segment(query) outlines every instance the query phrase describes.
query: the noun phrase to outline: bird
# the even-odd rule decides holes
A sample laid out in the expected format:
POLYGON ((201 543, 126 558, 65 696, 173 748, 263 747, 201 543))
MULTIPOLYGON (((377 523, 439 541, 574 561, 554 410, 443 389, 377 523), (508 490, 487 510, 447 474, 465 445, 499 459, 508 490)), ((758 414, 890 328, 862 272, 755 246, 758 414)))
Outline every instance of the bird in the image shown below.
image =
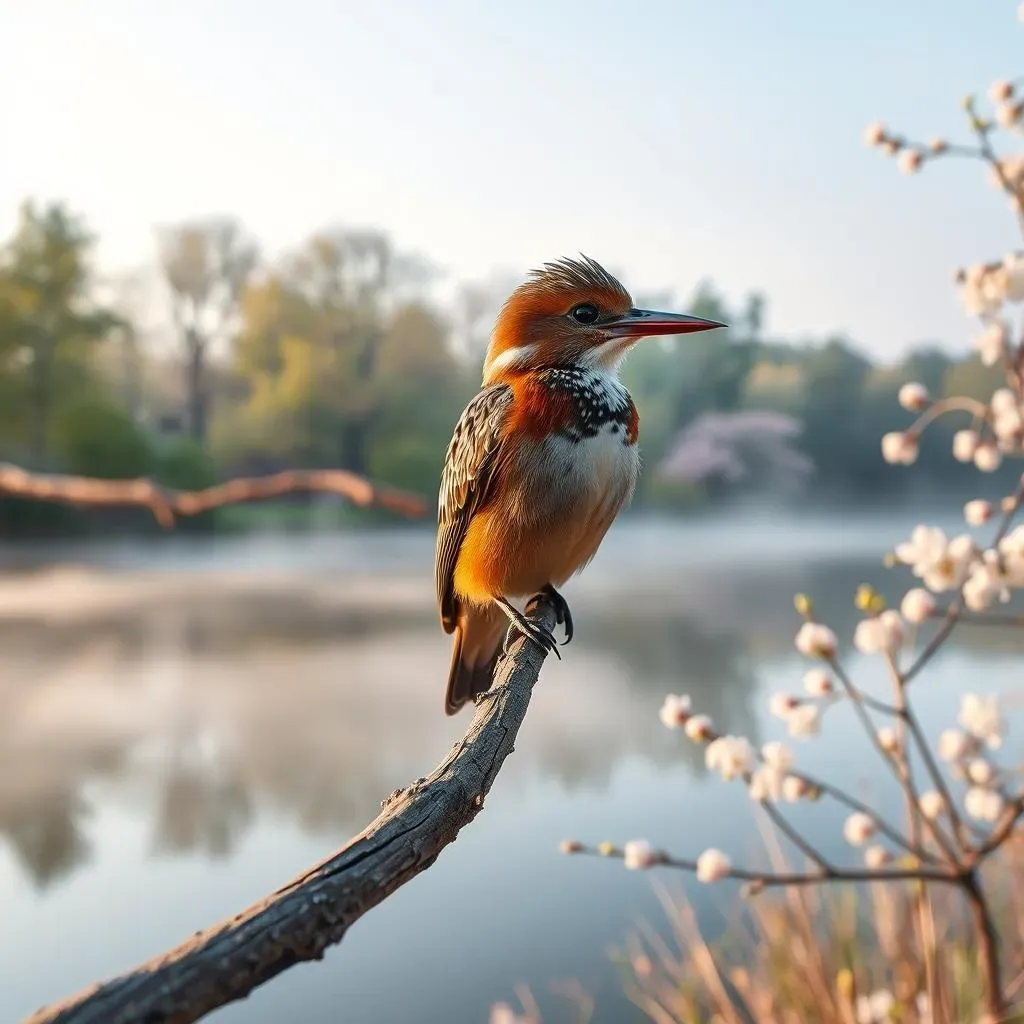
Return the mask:
POLYGON ((618 373, 626 352, 641 338, 705 331, 726 325, 701 317, 636 308, 627 289, 596 261, 583 254, 546 263, 531 271, 500 307, 486 350, 480 389, 465 407, 453 430, 440 479, 435 557, 436 594, 443 632, 454 636, 444 706, 448 716, 492 690, 495 666, 515 628, 557 655, 555 636, 526 617, 545 598, 553 607, 568 644, 574 633, 569 605, 558 589, 591 562, 613 521, 633 496, 640 468, 638 412, 618 373), (511 601, 526 598, 525 616, 511 601))

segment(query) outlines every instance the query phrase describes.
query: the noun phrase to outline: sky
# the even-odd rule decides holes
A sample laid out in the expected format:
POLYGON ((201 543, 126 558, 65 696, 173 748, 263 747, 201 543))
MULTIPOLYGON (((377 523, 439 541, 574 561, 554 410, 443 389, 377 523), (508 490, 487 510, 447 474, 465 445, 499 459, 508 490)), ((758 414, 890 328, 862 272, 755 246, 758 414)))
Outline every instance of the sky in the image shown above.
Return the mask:
POLYGON ((1024 31, 1013 0, 863 0, 856 4, 803 0, 520 0, 488 3, 471 0, 0 0, 0 214, 0 234, 8 235, 24 197, 67 200, 102 238, 96 256, 108 275, 154 263, 157 227, 224 212, 239 216, 272 258, 321 228, 336 225, 384 229, 399 249, 427 255, 453 282, 522 272, 552 258, 583 252, 614 269, 635 293, 674 291, 681 304, 707 278, 738 303, 751 290, 767 295, 769 333, 798 339, 840 332, 877 358, 896 358, 908 344, 935 341, 952 348, 967 347, 976 325, 961 313, 951 278, 958 265, 999 256, 1020 242, 1004 197, 989 187, 981 164, 946 159, 910 178, 862 141, 866 124, 878 120, 920 138, 966 138, 960 97, 1020 71, 1024 31))

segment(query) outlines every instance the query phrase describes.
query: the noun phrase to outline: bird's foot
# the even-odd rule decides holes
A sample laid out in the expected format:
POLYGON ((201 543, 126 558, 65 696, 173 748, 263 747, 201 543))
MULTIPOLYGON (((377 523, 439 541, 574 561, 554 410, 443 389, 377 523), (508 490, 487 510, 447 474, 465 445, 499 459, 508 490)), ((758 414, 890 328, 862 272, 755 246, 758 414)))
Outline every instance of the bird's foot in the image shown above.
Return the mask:
POLYGON ((545 600, 551 603, 556 613, 556 623, 565 627, 565 638, 561 645, 565 645, 572 641, 574 633, 573 618, 567 602, 563 596, 551 584, 547 584, 526 603, 525 610, 526 614, 530 615, 541 601, 545 600))
MULTIPOLYGON (((560 660, 560 655, 557 650, 558 642, 548 630, 528 619, 505 599, 501 598, 495 601, 502 609, 511 621, 512 626, 532 640, 546 652, 553 652, 560 660)), ((507 654, 512 637, 512 628, 510 627, 503 646, 503 653, 507 654)))

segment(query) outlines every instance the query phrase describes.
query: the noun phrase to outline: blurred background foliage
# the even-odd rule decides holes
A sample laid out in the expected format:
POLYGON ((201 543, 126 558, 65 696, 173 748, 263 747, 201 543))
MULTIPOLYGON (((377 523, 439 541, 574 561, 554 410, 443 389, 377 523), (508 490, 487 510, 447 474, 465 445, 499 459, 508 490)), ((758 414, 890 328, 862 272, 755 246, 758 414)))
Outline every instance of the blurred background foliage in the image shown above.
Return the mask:
MULTIPOLYGON (((464 282, 444 305, 433 296, 438 276, 424 256, 397 251, 385 235, 369 231, 323 230, 284 258, 267 262, 241 223, 218 217, 161 231, 157 268, 111 281, 93 268, 94 237, 83 218, 59 203, 24 203, 15 233, 0 245, 0 459, 34 470, 113 478, 151 476, 167 486, 192 490, 226 478, 296 467, 343 467, 429 496, 434 493, 452 425, 477 387, 488 330, 511 282, 464 282)), ((988 396, 999 381, 974 355, 954 360, 935 344, 917 344, 899 362, 874 364, 846 337, 788 340, 766 334, 766 297, 752 294, 736 309, 708 282, 698 282, 691 295, 637 294, 637 303, 685 310, 727 322, 729 330, 639 345, 622 373, 640 408, 646 472, 634 508, 687 511, 732 499, 831 504, 891 502, 978 490, 976 471, 948 457, 956 416, 940 422, 924 438, 918 472, 907 474, 880 459, 879 436, 910 421, 895 399, 901 382, 918 379, 933 392, 988 396)), ((6 534, 73 532, 97 528, 147 529, 147 513, 129 510, 80 511, 0 498, 0 531, 6 534)), ((312 499, 296 497, 269 509, 221 510, 188 525, 193 529, 254 525, 286 508, 298 524, 309 522, 312 499)), ((1001 494, 1014 471, 1007 466, 991 478, 992 492, 1001 494)), ((326 500, 336 520, 356 514, 326 500)))

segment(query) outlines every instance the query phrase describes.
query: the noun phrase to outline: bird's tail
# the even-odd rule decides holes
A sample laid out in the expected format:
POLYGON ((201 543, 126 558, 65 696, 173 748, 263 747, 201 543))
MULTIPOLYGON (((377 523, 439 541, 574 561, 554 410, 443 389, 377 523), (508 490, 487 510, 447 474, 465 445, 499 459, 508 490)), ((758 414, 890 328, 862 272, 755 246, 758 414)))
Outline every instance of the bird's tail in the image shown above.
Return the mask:
POLYGON ((499 608, 463 612, 454 631, 452 656, 445 698, 445 713, 453 716, 466 704, 491 688, 496 664, 501 651, 501 643, 508 622, 499 608))

